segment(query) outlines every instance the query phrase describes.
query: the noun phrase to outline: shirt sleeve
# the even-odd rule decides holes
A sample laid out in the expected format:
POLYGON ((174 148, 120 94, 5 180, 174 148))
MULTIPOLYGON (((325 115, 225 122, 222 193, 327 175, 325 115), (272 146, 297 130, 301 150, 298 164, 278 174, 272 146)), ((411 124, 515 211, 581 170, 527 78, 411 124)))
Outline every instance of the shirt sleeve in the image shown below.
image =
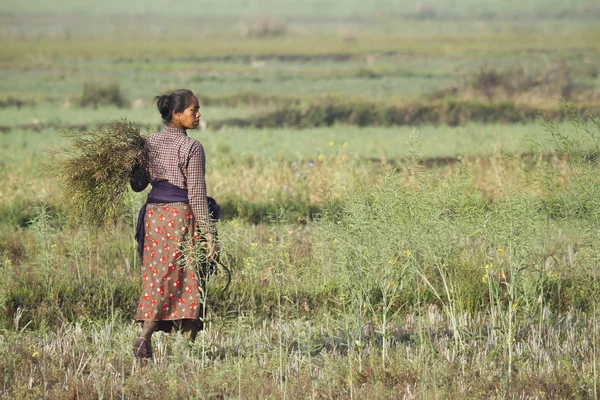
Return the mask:
POLYGON ((215 232, 215 226, 209 215, 205 178, 205 153, 203 147, 199 142, 195 142, 190 151, 187 168, 187 177, 188 197, 191 208, 198 228, 201 233, 215 232))
POLYGON ((142 160, 135 163, 130 174, 130 185, 132 189, 136 192, 141 192, 147 187, 150 182, 150 180, 146 163, 147 158, 147 149, 148 148, 144 147, 142 158, 142 160))

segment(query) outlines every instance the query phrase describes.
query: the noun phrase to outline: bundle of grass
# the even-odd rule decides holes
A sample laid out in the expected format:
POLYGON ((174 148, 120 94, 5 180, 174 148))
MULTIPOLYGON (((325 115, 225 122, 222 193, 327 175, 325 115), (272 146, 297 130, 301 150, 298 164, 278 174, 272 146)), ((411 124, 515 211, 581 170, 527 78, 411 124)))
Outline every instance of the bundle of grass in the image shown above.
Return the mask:
POLYGON ((64 200, 68 203, 71 217, 77 222, 83 223, 91 227, 97 228, 114 222, 122 209, 125 195, 128 190, 131 174, 135 165, 144 162, 144 137, 140 134, 140 129, 130 122, 124 120, 107 123, 96 129, 86 133, 70 131, 62 133, 69 141, 69 145, 63 149, 66 158, 59 162, 58 174, 62 185, 64 200))

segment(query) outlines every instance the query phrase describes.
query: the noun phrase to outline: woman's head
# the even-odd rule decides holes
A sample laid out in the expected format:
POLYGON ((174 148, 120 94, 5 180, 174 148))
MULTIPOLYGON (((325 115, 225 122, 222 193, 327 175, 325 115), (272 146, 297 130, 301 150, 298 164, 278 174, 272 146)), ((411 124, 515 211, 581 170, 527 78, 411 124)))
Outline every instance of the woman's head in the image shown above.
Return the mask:
POLYGON ((194 129, 198 126, 200 117, 198 100, 191 90, 183 89, 179 89, 169 94, 156 97, 158 109, 164 122, 174 127, 186 129, 194 129))

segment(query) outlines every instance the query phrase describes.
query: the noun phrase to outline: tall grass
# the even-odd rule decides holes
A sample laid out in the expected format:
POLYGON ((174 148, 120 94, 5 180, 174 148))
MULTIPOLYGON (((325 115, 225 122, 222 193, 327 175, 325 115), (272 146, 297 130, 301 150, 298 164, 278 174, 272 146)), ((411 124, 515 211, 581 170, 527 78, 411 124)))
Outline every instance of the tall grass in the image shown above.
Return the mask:
MULTIPOLYGON (((373 179, 357 179, 358 169, 340 154, 303 167, 321 175, 320 216, 299 221, 285 210, 286 197, 273 197, 268 218, 261 224, 249 224, 240 218, 230 218, 218 226, 225 260, 233 269, 234 281, 227 295, 217 290, 219 276, 208 285, 207 330, 190 346, 178 335, 157 335, 154 359, 147 368, 136 370, 128 344, 136 329, 131 321, 139 293, 139 275, 134 262, 129 215, 123 215, 110 237, 99 240, 85 229, 69 226, 46 208, 37 208, 27 229, 12 228, 25 252, 19 259, 2 252, 3 283, 0 287, 1 355, 6 397, 57 396, 65 391, 84 397, 139 397, 160 394, 166 397, 222 396, 418 398, 428 396, 505 397, 591 397, 597 395, 597 253, 596 159, 588 141, 599 137, 597 119, 574 119, 570 135, 551 123, 546 125, 555 141, 551 149, 537 149, 537 158, 510 158, 500 156, 489 159, 482 176, 481 160, 466 161, 447 169, 429 169, 420 164, 418 135, 411 136, 409 157, 395 168, 384 165, 373 179), (336 189, 337 178, 345 181, 345 190, 336 189)), ((275 173, 261 165, 263 173, 275 173)))

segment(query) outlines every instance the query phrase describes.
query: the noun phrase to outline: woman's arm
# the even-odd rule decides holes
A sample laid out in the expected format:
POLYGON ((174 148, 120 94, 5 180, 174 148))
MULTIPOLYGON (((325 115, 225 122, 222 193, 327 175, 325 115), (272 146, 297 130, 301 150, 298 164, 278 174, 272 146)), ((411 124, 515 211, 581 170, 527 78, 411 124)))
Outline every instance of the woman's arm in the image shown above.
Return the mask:
POLYGON ((219 247, 217 243, 214 234, 216 230, 214 223, 210 216, 206 191, 205 176, 205 155, 203 147, 199 142, 195 142, 191 149, 187 169, 187 177, 188 197, 196 223, 197 229, 206 241, 207 256, 208 260, 214 262, 218 260, 219 247))
POLYGON ((215 226, 210 217, 207 198, 205 178, 205 155, 203 147, 199 142, 195 142, 190 151, 189 159, 187 167, 187 179, 188 195, 189 201, 199 232, 206 236, 211 236, 215 231, 215 226))
POLYGON ((148 185, 150 180, 145 166, 139 163, 136 163, 133 168, 131 172, 130 179, 130 185, 132 189, 136 192, 140 192, 144 190, 148 185))

